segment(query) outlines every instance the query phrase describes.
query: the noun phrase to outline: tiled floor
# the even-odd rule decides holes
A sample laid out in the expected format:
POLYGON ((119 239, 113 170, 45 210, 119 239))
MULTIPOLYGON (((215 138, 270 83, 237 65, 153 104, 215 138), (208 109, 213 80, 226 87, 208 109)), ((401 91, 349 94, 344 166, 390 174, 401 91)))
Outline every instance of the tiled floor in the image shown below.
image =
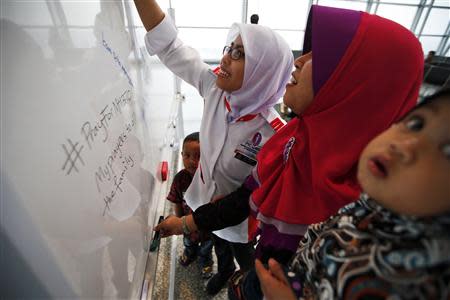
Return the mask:
MULTIPOLYGON (((182 236, 178 236, 176 237, 163 239, 161 242, 159 252, 156 280, 152 299, 163 300, 169 299, 170 274, 171 260, 172 239, 175 239, 177 257, 175 260, 175 268, 174 299, 178 300, 205 299, 223 300, 228 299, 226 288, 222 289, 220 293, 213 297, 206 294, 205 289, 207 281, 201 278, 200 273, 200 268, 196 262, 186 267, 184 267, 178 264, 177 259, 183 252, 183 245, 182 236)), ((170 205, 166 205, 166 215, 170 214, 170 205)), ((215 261, 214 268, 215 273, 217 269, 217 263, 215 261)), ((213 253, 213 258, 215 260, 215 256, 213 253)))

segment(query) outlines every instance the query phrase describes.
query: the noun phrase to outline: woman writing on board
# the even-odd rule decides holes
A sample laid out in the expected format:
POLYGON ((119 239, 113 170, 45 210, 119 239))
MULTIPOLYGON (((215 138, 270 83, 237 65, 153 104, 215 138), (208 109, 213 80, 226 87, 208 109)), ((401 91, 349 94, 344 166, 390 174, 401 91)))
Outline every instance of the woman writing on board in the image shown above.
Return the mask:
MULTIPOLYGON (((238 188, 249 174, 256 163, 256 155, 262 146, 284 123, 272 107, 283 94, 293 66, 293 56, 286 42, 277 34, 268 28, 252 24, 233 24, 230 30, 219 68, 212 72, 209 66, 203 62, 195 50, 186 46, 177 37, 177 31, 171 19, 164 14, 156 2, 152 0, 134 0, 140 16, 147 32, 145 39, 148 52, 152 55, 157 54, 161 61, 178 76, 196 88, 205 100, 205 104, 200 131, 201 155, 199 167, 185 196, 187 204, 194 210, 200 206, 210 202, 215 196, 228 194, 238 188)), ((213 235, 218 261, 218 273, 208 282, 207 289, 208 294, 216 294, 224 285, 235 269, 233 255, 237 260, 242 270, 249 270, 253 265, 254 250, 252 243, 248 238, 248 223, 246 219, 240 224, 217 231, 213 235)))

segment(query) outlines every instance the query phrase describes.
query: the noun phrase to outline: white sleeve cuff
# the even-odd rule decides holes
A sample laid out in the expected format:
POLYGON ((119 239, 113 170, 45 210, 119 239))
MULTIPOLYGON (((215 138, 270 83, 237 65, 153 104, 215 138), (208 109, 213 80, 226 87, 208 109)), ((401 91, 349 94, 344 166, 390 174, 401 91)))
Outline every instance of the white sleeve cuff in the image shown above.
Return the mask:
POLYGON ((145 38, 145 42, 147 50, 151 56, 157 54, 166 48, 172 41, 176 39, 177 35, 177 30, 170 16, 166 14, 163 20, 155 27, 146 33, 145 38))

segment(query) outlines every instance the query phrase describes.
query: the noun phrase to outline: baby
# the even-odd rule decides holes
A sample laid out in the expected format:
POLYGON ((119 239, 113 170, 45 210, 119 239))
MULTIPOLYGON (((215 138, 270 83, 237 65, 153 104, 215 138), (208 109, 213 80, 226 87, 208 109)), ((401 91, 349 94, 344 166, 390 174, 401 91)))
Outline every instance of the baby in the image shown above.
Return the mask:
POLYGON ((257 260, 256 267, 262 290, 266 299, 308 299, 312 298, 361 299, 449 299, 450 295, 450 125, 450 90, 445 90, 427 99, 416 107, 402 119, 370 142, 359 157, 358 179, 364 191, 358 201, 344 207, 327 221, 310 226, 286 272, 274 259, 269 260, 268 270, 257 260))

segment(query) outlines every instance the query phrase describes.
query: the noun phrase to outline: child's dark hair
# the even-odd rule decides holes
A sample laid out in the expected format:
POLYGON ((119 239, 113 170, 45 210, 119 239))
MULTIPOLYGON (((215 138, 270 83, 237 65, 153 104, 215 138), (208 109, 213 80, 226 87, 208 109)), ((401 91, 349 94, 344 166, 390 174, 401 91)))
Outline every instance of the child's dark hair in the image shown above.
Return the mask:
POLYGON ((422 107, 427 106, 433 103, 448 100, 446 101, 450 100, 450 88, 443 88, 430 95, 425 97, 415 106, 402 116, 398 122, 399 122, 403 120, 413 112, 422 107))
POLYGON ((200 142, 199 139, 199 132, 194 132, 190 134, 185 137, 183 141, 183 147, 185 143, 193 141, 196 142, 200 142))
POLYGON ((410 111, 413 111, 417 109, 435 102, 445 100, 450 100, 450 88, 448 87, 447 87, 439 90, 431 95, 427 96, 413 109, 410 111))

